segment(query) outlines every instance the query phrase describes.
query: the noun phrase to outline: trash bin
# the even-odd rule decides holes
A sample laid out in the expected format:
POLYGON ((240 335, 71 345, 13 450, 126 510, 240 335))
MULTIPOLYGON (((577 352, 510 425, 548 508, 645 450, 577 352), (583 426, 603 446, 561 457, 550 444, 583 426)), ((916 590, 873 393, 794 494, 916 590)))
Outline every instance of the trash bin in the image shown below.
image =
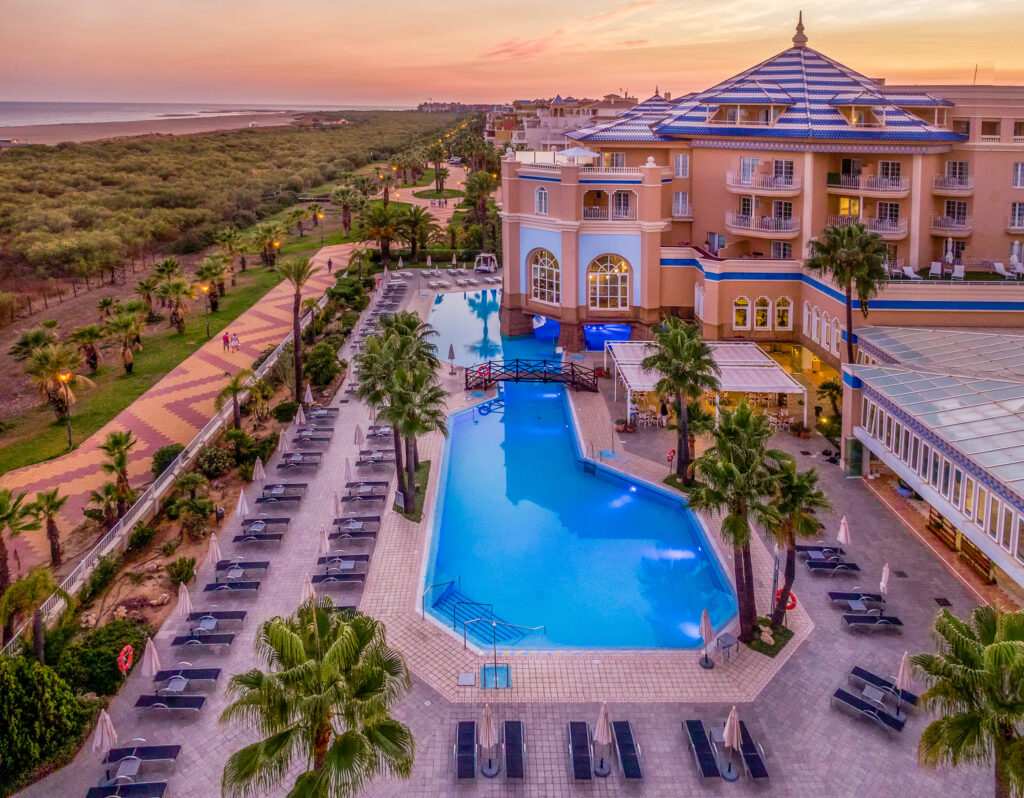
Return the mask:
POLYGON ((219 525, 223 520, 225 515, 225 511, 224 507, 218 505, 215 509, 216 516, 216 520, 219 525))

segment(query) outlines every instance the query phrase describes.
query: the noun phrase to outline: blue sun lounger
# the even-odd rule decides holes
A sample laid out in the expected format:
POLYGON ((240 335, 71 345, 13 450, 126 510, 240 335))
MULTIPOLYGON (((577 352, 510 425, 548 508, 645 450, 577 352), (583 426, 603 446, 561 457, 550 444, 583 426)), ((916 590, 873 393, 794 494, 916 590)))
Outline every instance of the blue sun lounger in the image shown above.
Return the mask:
POLYGON ((870 703, 861 698, 839 687, 834 693, 830 702, 834 706, 838 705, 842 709, 851 710, 859 716, 872 721, 890 732, 902 732, 906 721, 890 714, 880 707, 870 703))
POLYGON ((85 798, 163 798, 169 784, 165 780, 157 782, 147 782, 127 783, 115 785, 93 787, 88 790, 85 798))
POLYGON ((744 722, 740 720, 741 742, 741 755, 747 776, 754 781, 768 780, 769 775, 764 762, 765 757, 764 752, 760 745, 755 742, 749 732, 744 722))
POLYGON ((206 696, 194 696, 172 695, 168 696, 158 695, 141 695, 134 706, 138 709, 160 709, 172 711, 186 711, 197 713, 202 708, 206 701, 206 696))
POLYGON ((898 617, 882 615, 880 610, 873 610, 866 614, 847 614, 842 616, 844 624, 851 630, 859 630, 874 631, 880 629, 884 631, 902 631, 903 623, 898 617))
POLYGON ((640 749, 633 736, 631 726, 628 721, 613 721, 611 725, 620 769, 624 778, 631 780, 638 780, 643 778, 640 749))
POLYGON ((475 778, 476 770, 476 754, 475 721, 458 721, 456 732, 456 740, 453 751, 457 779, 463 780, 475 778))
POLYGON ((575 721, 567 723, 569 767, 574 780, 591 780, 593 772, 591 738, 589 723, 580 721, 575 721))
POLYGON ((878 689, 889 695, 894 699, 898 700, 904 705, 914 707, 919 704, 919 696, 909 691, 903 690, 897 690, 895 682, 879 676, 856 665, 851 671, 849 678, 850 683, 861 687, 869 685, 878 689))
POLYGON ((808 560, 804 562, 812 574, 824 574, 829 576, 833 576, 837 574, 846 574, 859 572, 860 568, 857 564, 834 559, 832 560, 808 560))
POLYGON ((697 769, 702 778, 720 778, 721 776, 716 755, 712 746, 703 722, 699 720, 685 720, 682 725, 689 739, 691 750, 694 756, 697 769))
POLYGON ((519 720, 505 720, 503 724, 503 732, 504 770, 506 779, 523 779, 525 775, 525 735, 523 722, 519 720))

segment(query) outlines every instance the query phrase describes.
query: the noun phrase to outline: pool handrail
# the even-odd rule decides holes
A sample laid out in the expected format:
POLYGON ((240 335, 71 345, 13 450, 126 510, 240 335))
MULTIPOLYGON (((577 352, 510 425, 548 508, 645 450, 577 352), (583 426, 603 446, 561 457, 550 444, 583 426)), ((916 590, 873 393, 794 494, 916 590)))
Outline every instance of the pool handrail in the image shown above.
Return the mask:
MULTIPOLYGON (((491 618, 481 617, 468 620, 464 623, 464 649, 468 649, 468 626, 473 623, 480 622, 488 622, 494 627, 500 625, 527 631, 535 631, 542 630, 546 633, 546 625, 541 625, 534 627, 530 627, 518 625, 498 620, 491 618)), ((496 638, 493 643, 496 647, 496 638)))
POLYGON ((453 603, 452 610, 453 623, 452 628, 453 630, 457 629, 457 608, 460 604, 465 605, 488 607, 491 611, 493 616, 493 603, 468 601, 466 600, 460 600, 453 603))
POLYGON ((424 591, 421 598, 421 616, 425 619, 425 603, 427 595, 435 588, 454 584, 458 584, 461 590, 461 575, 457 575, 455 579, 429 585, 424 591))

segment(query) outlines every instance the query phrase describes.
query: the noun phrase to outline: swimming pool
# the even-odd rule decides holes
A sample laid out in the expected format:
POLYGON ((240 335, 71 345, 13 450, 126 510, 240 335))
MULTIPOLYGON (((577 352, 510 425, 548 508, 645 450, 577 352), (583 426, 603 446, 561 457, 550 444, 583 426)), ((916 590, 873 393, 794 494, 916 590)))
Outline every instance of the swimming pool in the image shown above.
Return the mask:
MULTIPOLYGON (((508 384, 499 399, 453 415, 442 464, 440 495, 434 519, 424 587, 457 580, 430 593, 431 614, 451 629, 454 614, 464 620, 491 615, 512 625, 546 628, 524 636, 505 627, 498 644, 504 648, 693 648, 701 645, 699 629, 700 612, 706 607, 717 630, 737 612, 734 593, 698 523, 677 496, 633 482, 580 457, 567 400, 560 385, 508 384)), ((471 625, 471 638, 490 647, 492 633, 486 624, 471 625)))

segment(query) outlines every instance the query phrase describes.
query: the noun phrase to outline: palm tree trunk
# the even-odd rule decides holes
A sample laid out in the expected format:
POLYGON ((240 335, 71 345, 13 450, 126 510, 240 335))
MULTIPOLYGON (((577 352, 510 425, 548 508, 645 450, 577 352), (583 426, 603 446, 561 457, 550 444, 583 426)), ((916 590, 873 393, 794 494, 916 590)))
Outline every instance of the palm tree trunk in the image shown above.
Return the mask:
POLYGON ((302 402, 302 344, 300 333, 301 288, 296 287, 293 299, 293 329, 294 371, 294 394, 296 402, 302 402))
POLYGON ((342 221, 344 234, 347 238, 349 234, 351 226, 351 207, 345 204, 342 208, 342 221))
POLYGON ((1002 745, 998 740, 994 746, 994 792, 995 798, 1011 798, 1011 793, 1010 786, 1005 775, 1005 754, 1002 745))
POLYGON ((237 394, 232 396, 233 408, 233 423, 235 429, 241 429, 241 419, 240 408, 237 394))
POLYGON ((783 624, 786 604, 795 579, 795 568, 796 556, 795 541, 787 539, 786 557, 784 569, 784 579, 779 597, 775 602, 771 617, 771 629, 777 629, 783 624))
POLYGON ((327 722, 318 727, 315 736, 312 767, 314 771, 318 771, 322 770, 325 764, 332 733, 331 727, 327 722))
POLYGON ((688 430, 688 419, 686 406, 683 400, 682 391, 677 391, 676 398, 678 407, 677 430, 677 445, 678 449, 677 470, 677 476, 681 477, 685 485, 692 485, 692 478, 689 473, 689 468, 692 455, 689 449, 688 430))
POLYGON ((60 566, 62 562, 62 555, 59 537, 59 531, 55 521, 51 516, 46 519, 46 535, 50 545, 51 566, 56 567, 60 566))
POLYGON ((32 623, 33 647, 36 659, 40 663, 44 663, 45 639, 45 626, 41 606, 33 612, 32 623))
POLYGON ((740 630, 739 639, 743 642, 749 642, 752 632, 752 626, 748 626, 745 620, 749 618, 748 597, 744 589, 745 582, 744 563, 741 547, 733 547, 734 576, 736 589, 740 630))
POLYGON ((753 637, 753 631, 757 621, 756 598, 754 587, 753 570, 749 542, 741 548, 744 570, 744 578, 743 591, 746 595, 746 616, 741 615, 741 640, 748 643, 753 637))
POLYGON ((853 323, 852 300, 852 283, 848 283, 845 289, 847 340, 847 362, 854 363, 853 344, 853 323))
POLYGON ((391 241, 389 237, 382 237, 380 240, 380 248, 382 264, 389 267, 391 259, 390 252, 391 241))
POLYGON ((404 499, 406 495, 404 462, 402 454, 402 442, 401 438, 396 429, 393 434, 393 446, 396 458, 396 491, 402 493, 404 499))
POLYGON ((406 511, 410 512, 412 508, 416 492, 415 456, 414 453, 415 437, 411 439, 407 438, 405 442, 406 450, 407 482, 406 511))

